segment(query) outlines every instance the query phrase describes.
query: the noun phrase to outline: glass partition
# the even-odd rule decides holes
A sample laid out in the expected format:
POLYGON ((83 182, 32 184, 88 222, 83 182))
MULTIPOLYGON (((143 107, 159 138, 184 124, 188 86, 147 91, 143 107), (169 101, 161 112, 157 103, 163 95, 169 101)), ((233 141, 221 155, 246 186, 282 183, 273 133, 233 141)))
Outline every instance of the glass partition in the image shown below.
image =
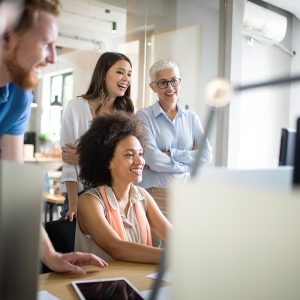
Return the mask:
MULTIPOLYGON (((41 104, 34 114, 35 119, 30 122, 30 130, 40 133, 46 133, 51 130, 51 103, 53 99, 51 92, 51 78, 62 78, 63 74, 73 73, 73 81, 72 90, 67 91, 70 99, 86 92, 94 67, 101 53, 108 51, 116 51, 124 53, 131 59, 133 66, 131 94, 136 110, 144 106, 148 106, 156 100, 149 88, 148 71, 152 63, 162 58, 167 58, 176 62, 180 68, 182 81, 180 100, 184 106, 196 111, 204 123, 206 116, 204 90, 208 80, 218 75, 219 19, 219 0, 195 0, 191 1, 179 0, 154 0, 98 1, 62 0, 62 12, 58 20, 59 37, 57 43, 57 63, 42 69, 43 77, 36 91, 37 101, 41 104)), ((63 105, 65 106, 69 99, 64 99, 63 105)))

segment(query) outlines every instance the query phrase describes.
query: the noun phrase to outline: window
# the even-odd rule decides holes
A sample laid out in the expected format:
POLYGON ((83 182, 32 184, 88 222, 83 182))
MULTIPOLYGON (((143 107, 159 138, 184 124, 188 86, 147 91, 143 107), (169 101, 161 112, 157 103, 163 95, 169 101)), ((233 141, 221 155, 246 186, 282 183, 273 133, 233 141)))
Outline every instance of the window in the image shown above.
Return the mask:
POLYGON ((58 142, 60 138, 61 124, 63 110, 61 109, 65 107, 68 100, 70 100, 73 96, 73 74, 74 73, 71 72, 53 76, 50 79, 50 97, 51 101, 50 105, 57 99, 61 106, 62 107, 57 108, 50 106, 50 121, 49 132, 50 138, 54 143, 58 142))
POLYGON ((50 96, 51 102, 52 104, 55 100, 55 96, 59 97, 58 98, 58 100, 62 105, 63 108, 66 105, 66 101, 72 98, 73 96, 73 72, 69 72, 63 74, 57 75, 50 77, 50 96))
POLYGON ((60 137, 61 125, 63 110, 69 100, 73 98, 73 81, 74 77, 73 72, 68 70, 69 71, 59 74, 51 75, 45 80, 45 84, 43 90, 44 97, 45 101, 43 101, 43 107, 41 127, 41 133, 47 133, 50 139, 57 148, 59 143, 60 137), (56 107, 51 105, 56 99, 61 105, 60 107, 56 107))

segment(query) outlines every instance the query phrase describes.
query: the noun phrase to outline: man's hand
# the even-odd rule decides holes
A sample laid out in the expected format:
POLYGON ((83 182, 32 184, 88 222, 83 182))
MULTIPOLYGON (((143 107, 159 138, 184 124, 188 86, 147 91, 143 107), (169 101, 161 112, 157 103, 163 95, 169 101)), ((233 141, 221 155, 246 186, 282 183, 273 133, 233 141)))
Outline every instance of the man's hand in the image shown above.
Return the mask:
POLYGON ((94 255, 80 252, 74 252, 63 254, 59 253, 55 251, 47 258, 47 266, 52 270, 56 272, 70 272, 74 274, 82 276, 86 275, 86 271, 79 266, 86 265, 94 265, 102 268, 108 266, 107 262, 100 258, 94 255))
POLYGON ((89 265, 87 264, 94 265, 100 267, 106 267, 107 265, 106 261, 98 257, 93 254, 89 254, 80 252, 74 252, 63 254, 57 252, 54 248, 43 226, 41 226, 41 241, 42 245, 41 250, 41 254, 43 262, 52 270, 56 272, 69 272, 73 273, 77 275, 85 275, 86 271, 79 266, 84 265, 89 265))
POLYGON ((62 157, 63 161, 69 164, 73 164, 74 165, 79 163, 79 154, 77 153, 77 149, 75 144, 66 144, 66 145, 62 147, 62 157))

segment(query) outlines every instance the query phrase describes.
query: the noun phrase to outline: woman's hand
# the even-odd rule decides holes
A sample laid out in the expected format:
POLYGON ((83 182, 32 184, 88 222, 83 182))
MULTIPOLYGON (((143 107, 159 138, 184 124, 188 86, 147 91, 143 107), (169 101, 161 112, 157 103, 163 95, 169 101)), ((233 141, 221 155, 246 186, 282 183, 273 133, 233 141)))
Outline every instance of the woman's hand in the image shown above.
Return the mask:
POLYGON ((71 223, 75 217, 76 219, 77 209, 77 200, 75 203, 71 204, 70 203, 69 201, 69 208, 64 218, 65 220, 69 220, 71 223))
POLYGON ((79 154, 77 153, 77 149, 75 144, 66 144, 66 145, 62 147, 62 157, 63 161, 69 164, 73 164, 74 165, 79 163, 79 154))

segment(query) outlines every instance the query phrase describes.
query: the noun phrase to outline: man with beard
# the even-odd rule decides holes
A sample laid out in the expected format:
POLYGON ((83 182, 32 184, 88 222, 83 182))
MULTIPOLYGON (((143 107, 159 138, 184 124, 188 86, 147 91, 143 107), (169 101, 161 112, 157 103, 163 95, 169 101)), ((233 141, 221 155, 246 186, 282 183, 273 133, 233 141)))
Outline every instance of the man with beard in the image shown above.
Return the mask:
MULTIPOLYGON (((3 35, 0 27, 1 44, 2 48, 0 51, 0 141, 1 159, 6 159, 21 162, 23 161, 23 136, 30 113, 30 106, 32 99, 32 94, 30 90, 37 84, 38 80, 39 68, 54 63, 55 57, 55 41, 57 37, 57 31, 56 18, 59 12, 59 0, 24 0, 22 13, 18 23, 15 28, 6 27, 10 25, 3 23, 3 35)), ((42 254, 42 259, 47 266, 51 269, 58 272, 72 272, 79 275, 83 275, 87 272, 78 266, 84 264, 92 264, 101 267, 107 266, 105 261, 93 255, 77 252, 62 254, 55 251, 43 226, 41 230, 42 254)), ((5 4, 0 2, 0 15, 5 4)))
POLYGON ((35 86, 38 80, 38 68, 54 62, 55 49, 54 42, 57 36, 56 17, 54 13, 59 12, 48 13, 42 10, 38 16, 31 5, 31 8, 26 4, 24 11, 19 23, 13 31, 9 30, 4 33, 2 43, 2 56, 0 68, 0 129, 0 150, 1 159, 7 159, 21 162, 23 159, 23 137, 30 114, 30 106, 32 99, 32 93, 28 90, 35 86), (34 20, 36 24, 32 27, 34 20))

